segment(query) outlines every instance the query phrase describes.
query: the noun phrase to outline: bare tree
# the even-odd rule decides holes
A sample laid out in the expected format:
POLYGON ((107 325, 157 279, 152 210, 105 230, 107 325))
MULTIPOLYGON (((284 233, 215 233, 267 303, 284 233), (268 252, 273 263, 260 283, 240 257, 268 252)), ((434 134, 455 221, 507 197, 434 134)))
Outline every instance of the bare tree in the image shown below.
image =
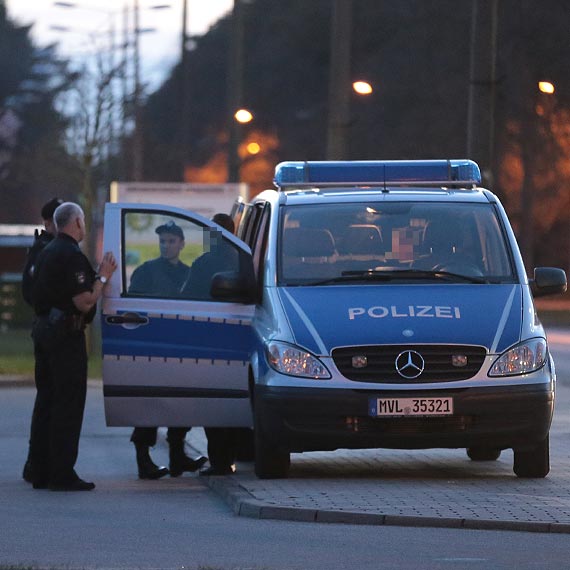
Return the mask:
POLYGON ((71 89, 66 93, 63 101, 64 111, 71 119, 67 134, 67 145, 70 152, 79 160, 82 170, 82 185, 80 194, 88 228, 86 250, 93 260, 95 253, 95 243, 92 238, 96 233, 96 222, 100 219, 99 204, 96 185, 94 183, 93 172, 96 167, 105 167, 116 152, 117 145, 116 136, 118 132, 116 125, 118 121, 116 99, 118 84, 123 72, 123 65, 115 62, 112 54, 99 50, 93 53, 91 57, 85 60, 78 71, 76 79, 71 89))

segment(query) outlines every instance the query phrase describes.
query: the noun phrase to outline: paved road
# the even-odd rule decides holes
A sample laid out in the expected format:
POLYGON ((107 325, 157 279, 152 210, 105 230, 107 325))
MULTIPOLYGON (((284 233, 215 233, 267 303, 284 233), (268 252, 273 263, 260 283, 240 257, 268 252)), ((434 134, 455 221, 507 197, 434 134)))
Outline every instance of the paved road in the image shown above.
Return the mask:
MULTIPOLYGON (((512 568, 512 562, 495 533, 477 533, 470 529, 503 529, 535 531, 531 541, 526 533, 503 533, 504 539, 522 555, 518 568, 556 568, 570 546, 570 336, 555 330, 549 335, 559 374, 559 389, 552 435, 552 472, 543 480, 519 480, 512 473, 512 452, 504 452, 497 462, 475 463, 468 460, 463 450, 394 451, 390 450, 343 451, 294 455, 290 479, 260 482, 253 476, 251 464, 241 463, 237 475, 203 480, 193 475, 153 482, 137 480, 129 429, 104 427, 100 382, 91 382, 78 467, 80 475, 96 480, 97 488, 93 493, 61 494, 33 490, 20 479, 33 395, 32 387, 6 388, 1 391, 0 445, 0 563, 74 567, 153 568, 181 567, 185 560, 209 568, 303 568, 303 559, 288 559, 287 546, 300 543, 321 558, 311 568, 371 567, 365 537, 372 541, 374 525, 382 525, 386 568, 408 567, 403 561, 431 560, 422 567, 436 568, 461 559, 459 567, 512 568), (261 521, 255 518, 293 521, 351 523, 330 525, 261 521), (420 538, 426 550, 408 551, 405 541, 420 538), (349 531, 351 548, 362 549, 344 557, 342 544, 349 531), (449 528, 402 529, 407 525, 449 528), (351 525, 366 523, 355 535, 351 525), (323 553, 323 536, 332 543, 323 553), (480 550, 481 542, 496 550, 480 550), (248 551, 255 544, 255 555, 248 551)), ((203 431, 197 428, 190 433, 189 442, 202 452, 206 451, 203 431)), ((168 461, 163 431, 154 454, 159 461, 168 461)))

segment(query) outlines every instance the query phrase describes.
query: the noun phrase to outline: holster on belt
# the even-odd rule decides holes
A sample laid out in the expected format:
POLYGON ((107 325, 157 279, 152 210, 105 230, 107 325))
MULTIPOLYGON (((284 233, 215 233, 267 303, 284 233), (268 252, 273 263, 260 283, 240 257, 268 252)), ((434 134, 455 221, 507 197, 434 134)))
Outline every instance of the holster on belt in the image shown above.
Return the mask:
POLYGON ((63 326, 70 331, 81 331, 85 329, 86 323, 84 314, 75 314, 69 315, 57 308, 51 308, 48 314, 48 320, 51 326, 63 326))

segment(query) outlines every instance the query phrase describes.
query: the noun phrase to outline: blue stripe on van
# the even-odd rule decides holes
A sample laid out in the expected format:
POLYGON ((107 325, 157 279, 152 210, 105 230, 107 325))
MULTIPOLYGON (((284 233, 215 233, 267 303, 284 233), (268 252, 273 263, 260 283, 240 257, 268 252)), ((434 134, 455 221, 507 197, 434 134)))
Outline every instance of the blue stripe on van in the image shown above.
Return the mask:
POLYGON ((128 331, 120 325, 110 325, 103 320, 103 355, 206 359, 234 361, 248 361, 253 341, 251 324, 233 324, 218 322, 153 317, 148 318, 150 323, 128 331))

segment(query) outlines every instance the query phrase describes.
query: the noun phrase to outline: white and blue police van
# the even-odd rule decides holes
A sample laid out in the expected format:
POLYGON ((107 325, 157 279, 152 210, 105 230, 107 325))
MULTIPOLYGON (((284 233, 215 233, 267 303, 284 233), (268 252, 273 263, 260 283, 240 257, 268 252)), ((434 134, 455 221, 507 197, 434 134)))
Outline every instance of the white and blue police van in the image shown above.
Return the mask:
POLYGON ((498 197, 481 186, 480 168, 470 160, 428 160, 418 161, 288 162, 276 166, 275 189, 262 192, 250 203, 238 203, 233 210, 238 238, 196 213, 158 204, 106 204, 104 249, 114 252, 120 265, 106 289, 102 307, 104 401, 108 426, 254 426, 255 472, 259 478, 287 477, 292 453, 343 448, 465 448, 471 460, 496 460, 504 449, 514 450, 514 473, 520 477, 545 477, 549 471, 549 433, 554 407, 556 373, 544 330, 534 307, 533 297, 566 291, 566 275, 561 269, 540 267, 528 278, 511 226, 498 197), (145 261, 159 256, 156 227, 174 222, 185 234, 180 259, 190 269, 195 260, 222 245, 233 252, 225 270, 204 276, 204 288, 181 287, 175 293, 129 292, 131 273, 145 261))

